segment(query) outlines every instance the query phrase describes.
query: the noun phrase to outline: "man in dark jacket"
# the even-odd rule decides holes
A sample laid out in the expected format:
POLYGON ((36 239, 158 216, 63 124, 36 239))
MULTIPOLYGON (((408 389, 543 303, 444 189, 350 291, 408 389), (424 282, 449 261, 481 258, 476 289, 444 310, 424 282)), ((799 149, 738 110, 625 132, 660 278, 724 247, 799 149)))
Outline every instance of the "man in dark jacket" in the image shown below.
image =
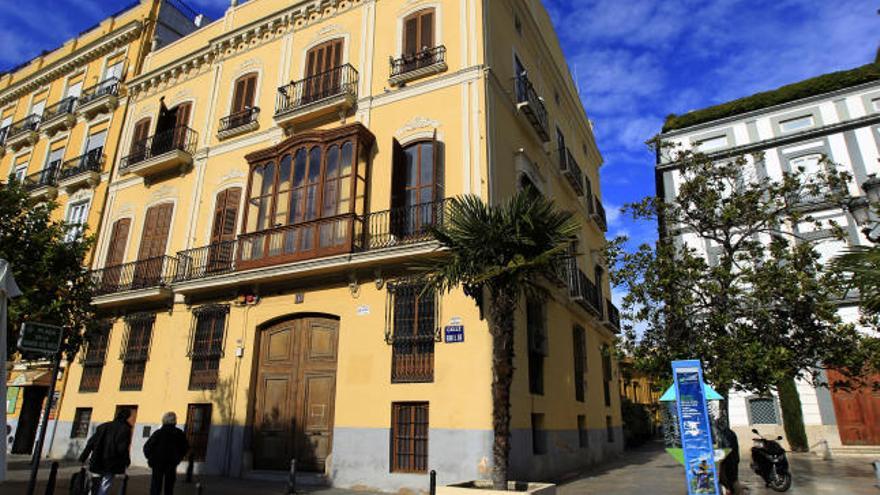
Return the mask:
POLYGON ((89 440, 79 458, 80 462, 84 463, 89 459, 89 472, 100 476, 100 481, 96 491, 97 495, 108 495, 115 475, 124 474, 126 469, 130 464, 129 450, 132 437, 132 428, 128 421, 131 413, 129 409, 123 408, 118 411, 113 421, 104 423, 97 427, 95 432, 89 440))
POLYGON ((189 445, 185 433, 176 427, 176 413, 168 412, 163 415, 161 428, 152 434, 144 446, 143 450, 152 471, 150 495, 160 495, 164 491, 164 495, 173 495, 177 467, 185 457, 189 449, 189 445))

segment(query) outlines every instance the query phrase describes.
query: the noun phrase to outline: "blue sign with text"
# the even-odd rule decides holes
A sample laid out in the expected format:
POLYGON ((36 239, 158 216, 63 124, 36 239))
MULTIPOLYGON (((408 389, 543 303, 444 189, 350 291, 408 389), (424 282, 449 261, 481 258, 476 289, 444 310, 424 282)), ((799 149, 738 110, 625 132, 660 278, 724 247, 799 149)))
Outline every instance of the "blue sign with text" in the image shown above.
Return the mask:
POLYGON ((677 406, 688 489, 688 495, 720 495, 716 466, 714 460, 714 449, 706 399, 704 391, 701 363, 697 360, 673 361, 672 367, 677 396, 677 406))
POLYGON ((459 343, 464 342, 464 329, 463 325, 450 325, 445 327, 445 343, 459 343))

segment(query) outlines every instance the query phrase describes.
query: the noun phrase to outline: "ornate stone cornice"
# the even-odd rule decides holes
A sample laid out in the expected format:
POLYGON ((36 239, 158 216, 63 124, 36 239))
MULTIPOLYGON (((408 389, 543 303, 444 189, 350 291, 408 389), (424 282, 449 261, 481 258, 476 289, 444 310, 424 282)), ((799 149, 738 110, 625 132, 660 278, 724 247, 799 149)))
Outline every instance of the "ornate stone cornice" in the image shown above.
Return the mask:
POLYGON ((181 75, 191 74, 193 70, 236 55, 245 51, 280 38, 293 31, 328 19, 343 11, 361 6, 371 0, 308 0, 301 1, 290 7, 211 39, 206 47, 155 69, 130 81, 128 85, 133 95, 155 89, 167 82, 178 80, 181 75))
POLYGON ((120 47, 124 46, 141 34, 143 27, 143 22, 135 20, 116 30, 111 32, 92 42, 85 45, 62 59, 52 63, 38 71, 34 74, 14 84, 0 93, 0 106, 4 105, 21 97, 87 64, 97 58, 113 51, 120 47))

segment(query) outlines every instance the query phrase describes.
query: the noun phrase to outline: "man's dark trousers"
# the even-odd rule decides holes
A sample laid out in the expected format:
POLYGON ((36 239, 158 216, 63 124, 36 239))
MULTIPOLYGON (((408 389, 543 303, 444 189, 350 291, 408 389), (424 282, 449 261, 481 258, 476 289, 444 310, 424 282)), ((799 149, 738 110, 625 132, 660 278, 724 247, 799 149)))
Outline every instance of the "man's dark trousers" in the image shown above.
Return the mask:
POLYGON ((173 495, 174 487, 176 480, 176 466, 172 466, 170 467, 157 467, 152 469, 150 495, 159 495, 163 493, 166 495, 173 495))

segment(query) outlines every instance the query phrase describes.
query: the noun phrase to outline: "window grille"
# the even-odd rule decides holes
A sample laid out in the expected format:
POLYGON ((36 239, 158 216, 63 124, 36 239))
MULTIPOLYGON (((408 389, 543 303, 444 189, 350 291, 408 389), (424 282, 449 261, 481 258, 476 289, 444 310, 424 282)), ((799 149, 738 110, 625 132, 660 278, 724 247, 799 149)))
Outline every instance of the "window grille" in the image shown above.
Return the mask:
POLYGON ((586 415, 577 415, 578 437, 578 443, 580 448, 585 448, 589 447, 589 431, 587 427, 586 419, 586 415))
POLYGON ((575 395, 576 400, 580 402, 585 402, 585 396, 586 350, 586 337, 584 328, 576 325, 573 330, 574 375, 575 395))
POLYGON ((531 394, 543 395, 544 391, 544 360, 547 354, 546 322, 545 309, 543 303, 536 301, 529 300, 527 303, 526 312, 528 343, 528 355, 529 389, 531 394))
POLYGON ((534 455, 543 455, 547 453, 547 433, 544 427, 544 414, 531 414, 532 438, 532 449, 534 455))
POLYGON ((392 437, 391 472, 418 473, 426 473, 428 464, 429 407, 427 402, 415 402, 411 403, 392 403, 392 437))
POLYGON ((603 387, 605 406, 610 408, 611 404, 611 388, 610 383, 612 379, 612 371, 611 352, 610 347, 606 344, 604 344, 601 349, 602 357, 603 381, 603 387))
POLYGON ((404 282, 388 285, 389 300, 386 312, 386 339, 392 347, 392 383, 432 382, 434 378, 434 345, 439 339, 439 306, 435 291, 426 289, 423 283, 404 282))
POLYGON ((229 305, 208 305, 193 310, 193 322, 190 334, 190 343, 188 347, 188 355, 191 359, 191 371, 189 383, 189 390, 215 390, 218 380, 220 360, 224 354, 225 332, 229 310, 229 305))
POLYGON ((753 398, 749 400, 749 409, 752 424, 779 424, 779 420, 777 412, 776 404, 773 398, 753 398))
POLYGON ((149 357, 149 352, 153 327, 155 320, 155 313, 137 313, 126 317, 126 328, 120 358, 123 362, 123 369, 120 390, 127 391, 141 390, 144 376, 146 363, 149 357))
POLYGON ((211 422, 212 404, 189 404, 186 418, 185 431, 190 448, 189 454, 194 462, 205 462, 211 422))
POLYGON ((612 420, 611 416, 606 416, 606 434, 608 443, 612 443, 615 441, 614 434, 614 428, 612 424, 612 420))
POLYGON ((99 323, 99 327, 90 335, 85 339, 84 348, 80 359, 80 363, 82 367, 82 373, 79 392, 97 392, 99 388, 102 374, 106 359, 107 346, 113 322, 110 320, 104 320, 99 323))
POLYGON ((75 439, 79 438, 84 439, 88 437, 91 416, 92 414, 92 408, 76 408, 73 423, 71 430, 70 438, 75 439))

